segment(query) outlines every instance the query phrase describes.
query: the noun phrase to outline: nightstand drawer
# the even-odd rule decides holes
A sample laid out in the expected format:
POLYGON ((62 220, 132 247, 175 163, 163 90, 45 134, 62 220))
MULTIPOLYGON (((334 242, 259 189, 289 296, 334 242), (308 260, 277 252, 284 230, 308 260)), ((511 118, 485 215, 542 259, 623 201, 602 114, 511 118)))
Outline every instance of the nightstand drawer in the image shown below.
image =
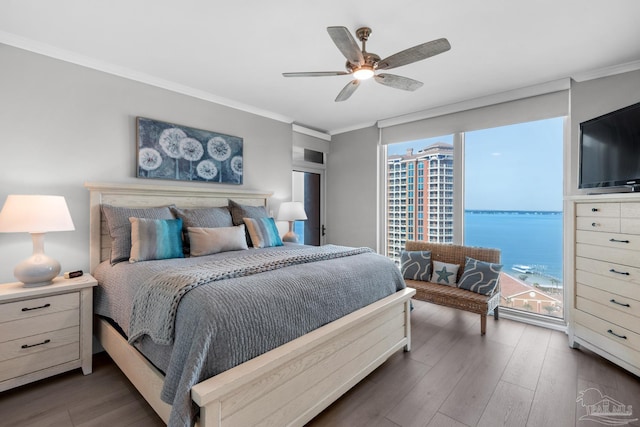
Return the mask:
POLYGON ((74 343, 79 343, 79 326, 72 327, 23 338, 19 338, 8 342, 0 343, 0 362, 29 355, 36 353, 47 351, 54 348, 68 345, 74 343))
POLYGON ((79 292, 49 296, 14 302, 6 303, 1 305, 0 314, 0 323, 21 319, 34 317, 46 314, 75 309, 79 309, 79 292))
POLYGON ((21 357, 15 358, 0 362, 0 381, 4 381, 10 379, 15 378, 79 359, 80 355, 79 342, 68 344, 25 355, 21 357))
POLYGON ((79 309, 74 309, 55 313, 47 314, 40 316, 0 323, 0 342, 11 341, 23 337, 27 337, 79 325, 79 309))

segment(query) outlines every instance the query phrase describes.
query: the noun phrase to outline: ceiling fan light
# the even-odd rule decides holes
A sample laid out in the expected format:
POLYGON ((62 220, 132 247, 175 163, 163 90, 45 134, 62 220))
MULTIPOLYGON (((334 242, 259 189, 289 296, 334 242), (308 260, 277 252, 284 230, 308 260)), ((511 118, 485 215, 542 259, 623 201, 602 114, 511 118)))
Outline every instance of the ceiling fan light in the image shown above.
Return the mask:
POLYGON ((370 78, 374 76, 374 71, 372 67, 364 66, 362 66, 353 72, 353 75, 355 79, 360 80, 365 80, 370 78))

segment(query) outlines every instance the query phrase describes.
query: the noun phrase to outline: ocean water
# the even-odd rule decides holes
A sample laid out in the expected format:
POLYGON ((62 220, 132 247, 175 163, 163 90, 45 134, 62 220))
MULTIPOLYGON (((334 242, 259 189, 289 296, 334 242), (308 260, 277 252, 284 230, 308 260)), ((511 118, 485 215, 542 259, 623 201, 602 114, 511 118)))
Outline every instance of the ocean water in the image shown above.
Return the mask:
POLYGON ((562 283, 563 260, 562 245, 563 217, 561 212, 496 211, 470 211, 465 211, 465 244, 471 246, 477 246, 497 248, 501 250, 501 257, 504 271, 516 275, 522 274, 510 269, 516 264, 532 266, 540 273, 557 279, 562 283))

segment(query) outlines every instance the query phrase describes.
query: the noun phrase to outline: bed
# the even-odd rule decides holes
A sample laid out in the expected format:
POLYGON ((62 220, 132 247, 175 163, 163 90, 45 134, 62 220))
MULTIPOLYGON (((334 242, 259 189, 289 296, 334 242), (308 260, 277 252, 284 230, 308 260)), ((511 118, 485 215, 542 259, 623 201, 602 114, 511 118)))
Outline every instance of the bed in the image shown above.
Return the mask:
MULTIPOLYGON (((245 361, 189 386, 189 405, 197 410, 196 424, 202 427, 234 425, 297 426, 305 424, 399 350, 410 351, 410 298, 416 291, 396 285, 392 292, 340 317, 245 361)), ((227 206, 229 199, 247 206, 268 207, 270 194, 243 190, 223 190, 200 187, 87 183, 90 194, 90 266, 92 273, 103 268, 110 255, 112 243, 103 216, 102 205, 141 208, 173 204, 181 208, 227 206)), ((142 354, 143 344, 130 345, 121 328, 105 317, 96 317, 95 335, 109 355, 164 421, 176 425, 174 409, 161 398, 163 388, 172 376, 170 372, 165 376, 164 365, 152 356, 142 354)), ((320 256, 330 256, 316 261, 343 263, 348 259, 359 257, 370 263, 376 254, 348 253, 349 249, 326 247, 320 256)), ((264 250, 266 256, 290 260, 308 256, 303 247, 264 250)), ((294 263, 281 270, 289 271, 289 276, 297 276, 305 266, 294 263)), ((245 286, 250 277, 232 277, 245 286)), ((198 295, 199 288, 185 295, 198 295)), ((273 271, 258 275, 284 274, 273 271)), ((131 268, 123 264, 122 269, 131 268)))

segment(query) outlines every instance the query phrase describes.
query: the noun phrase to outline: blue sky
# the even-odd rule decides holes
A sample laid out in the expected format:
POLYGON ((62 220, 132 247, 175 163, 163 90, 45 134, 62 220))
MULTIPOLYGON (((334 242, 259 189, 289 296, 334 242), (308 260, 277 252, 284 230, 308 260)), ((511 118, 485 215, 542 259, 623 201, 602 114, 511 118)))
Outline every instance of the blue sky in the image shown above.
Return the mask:
MULTIPOLYGON (((492 210, 517 210, 562 211, 563 169, 563 118, 550 119, 476 131, 465 133, 466 160, 465 165, 465 209, 492 210)), ((404 154, 409 146, 418 150, 438 141, 452 143, 453 135, 390 145, 388 147, 388 154, 404 154)))

